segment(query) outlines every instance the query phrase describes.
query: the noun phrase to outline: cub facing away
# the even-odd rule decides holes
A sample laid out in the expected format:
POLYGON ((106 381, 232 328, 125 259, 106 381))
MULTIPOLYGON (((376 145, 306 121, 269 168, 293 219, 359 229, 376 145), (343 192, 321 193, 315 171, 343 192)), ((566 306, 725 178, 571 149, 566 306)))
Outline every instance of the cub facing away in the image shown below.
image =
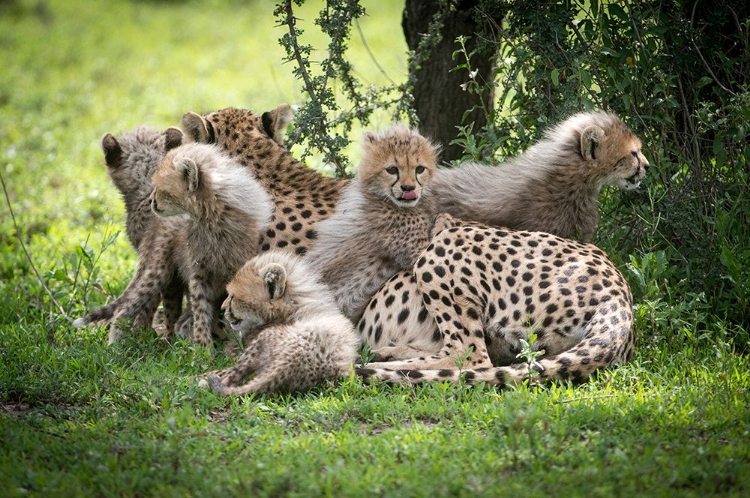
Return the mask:
POLYGON ((356 349, 359 341, 351 322, 340 313, 328 288, 322 284, 309 266, 297 256, 282 251, 270 251, 253 258, 241 268, 227 286, 228 296, 222 307, 229 325, 241 335, 246 346, 236 365, 228 369, 208 373, 208 385, 214 390, 225 395, 276 392, 292 392, 307 389, 327 380, 334 380, 349 373, 357 356, 356 349), (252 373, 256 374, 247 384, 242 381, 252 373))
POLYGON ((211 341, 211 333, 218 322, 215 316, 226 284, 240 267, 257 253, 260 230, 268 223, 273 205, 270 196, 247 169, 223 154, 220 149, 211 145, 191 143, 170 151, 153 176, 154 189, 151 196, 151 207, 157 215, 165 217, 185 215, 185 244, 179 248, 187 253, 177 255, 181 274, 189 286, 189 295, 193 318, 192 342, 208 346, 211 341))
POLYGON ((128 308, 129 296, 134 293, 131 286, 113 302, 98 309, 75 321, 76 326, 84 326, 91 323, 112 320, 116 314, 119 318, 129 318, 135 327, 144 327, 150 325, 160 298, 164 304, 165 322, 168 332, 173 329, 181 313, 184 284, 179 277, 176 266, 165 251, 152 250, 157 238, 162 238, 168 230, 163 220, 155 215, 151 209, 149 197, 153 188, 151 177, 167 152, 181 145, 183 136, 181 131, 175 128, 168 128, 163 132, 146 127, 139 127, 118 137, 108 133, 102 137, 102 147, 109 177, 122 196, 126 210, 126 233, 133 247, 138 251, 139 265, 146 263, 154 269, 158 267, 160 276, 155 285, 158 289, 150 295, 151 299, 137 307, 128 308))
POLYGON ((318 241, 307 257, 311 266, 320 271, 322 281, 330 287, 340 308, 346 316, 355 321, 361 316, 365 305, 386 280, 399 271, 411 267, 419 254, 428 245, 435 214, 435 202, 430 190, 431 180, 437 169, 438 148, 416 131, 401 124, 378 133, 366 132, 362 141, 364 154, 355 179, 345 187, 333 216, 318 223, 318 241))

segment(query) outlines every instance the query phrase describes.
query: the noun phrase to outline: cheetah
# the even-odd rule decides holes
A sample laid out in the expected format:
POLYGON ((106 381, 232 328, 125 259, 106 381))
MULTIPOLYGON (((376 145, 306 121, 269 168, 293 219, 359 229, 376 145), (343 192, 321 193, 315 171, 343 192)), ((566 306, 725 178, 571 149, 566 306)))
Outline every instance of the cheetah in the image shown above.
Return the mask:
MULTIPOLYGON (((152 190, 151 176, 168 151, 181 145, 183 133, 177 128, 168 128, 163 132, 143 126, 124 134, 117 138, 109 132, 102 137, 102 147, 109 177, 122 196, 126 210, 126 235, 141 259, 150 252, 155 232, 163 232, 163 221, 155 215, 151 209, 149 196, 152 190), (141 248, 141 242, 147 238, 147 243, 141 248)), ((168 267, 166 274, 158 283, 165 312, 165 324, 168 331, 174 328, 182 309, 182 300, 185 286, 177 274, 176 266, 171 266, 169 261, 150 261, 151 265, 168 267)), ((137 310, 135 314, 121 313, 125 299, 119 298, 75 321, 76 326, 81 327, 92 323, 110 321, 116 313, 120 316, 130 316, 138 327, 150 324, 159 301, 159 295, 153 294, 153 300, 137 310)), ((156 256, 164 255, 157 251, 156 256)))
POLYGON ((398 124, 379 133, 365 132, 362 139, 363 155, 356 177, 343 191, 334 214, 318 223, 318 241, 307 257, 311 266, 320 272, 322 281, 332 289, 337 303, 348 318, 357 320, 371 297, 389 277, 401 270, 411 268, 422 250, 428 245, 435 214, 435 203, 430 191, 430 182, 437 169, 438 148, 416 130, 398 124))
POLYGON ((457 218, 513 229, 543 231, 565 238, 591 242, 599 219, 599 196, 603 187, 611 185, 629 190, 638 188, 650 164, 641 152, 641 140, 615 115, 607 112, 587 112, 574 115, 546 132, 542 140, 517 157, 508 160, 497 167, 467 164, 457 168, 441 170, 434 180, 434 190, 441 200, 441 209, 457 218))
MULTIPOLYGON (((180 145, 183 140, 183 132, 176 128, 168 128, 163 135, 154 130, 143 127, 122 136, 119 140, 107 133, 101 141, 110 176, 124 198, 128 215, 127 226, 128 237, 139 252, 139 260, 135 275, 126 289, 115 301, 73 322, 79 327, 98 322, 110 322, 109 343, 115 342, 120 333, 117 322, 121 318, 128 319, 134 328, 144 328, 150 325, 160 297, 150 290, 159 287, 161 291, 165 314, 165 338, 174 332, 181 336, 189 336, 192 320, 189 307, 181 316, 182 300, 187 283, 179 271, 180 266, 186 268, 188 264, 185 232, 188 228, 185 220, 158 217, 151 208, 150 195, 153 189, 152 178, 153 173, 168 151, 180 145), (146 238, 142 248, 139 242, 146 238)), ((268 114, 267 130, 278 145, 284 145, 283 133, 288 123, 273 112, 268 114)))
POLYGON ((181 123, 187 141, 216 144, 232 157, 252 170, 258 180, 272 195, 274 202, 274 210, 271 222, 261 235, 260 250, 278 249, 304 256, 318 239, 317 222, 332 215, 341 192, 348 181, 325 176, 308 167, 293 157, 277 138, 292 120, 291 106, 282 103, 275 110, 258 114, 248 110, 229 108, 209 113, 203 116, 190 112, 185 114, 181 123))
POLYGON ((218 322, 214 316, 225 286, 234 274, 247 260, 256 255, 260 231, 271 217, 272 200, 266 191, 246 168, 228 157, 216 146, 196 143, 190 143, 170 151, 156 170, 152 178, 154 189, 151 195, 151 207, 158 216, 182 218, 186 226, 183 232, 186 244, 179 246, 186 249, 187 254, 176 255, 182 277, 189 282, 189 295, 192 314, 192 341, 205 347, 211 345, 211 334, 218 322))
POLYGON ((309 265, 296 255, 276 250, 263 253, 247 262, 227 285, 228 296, 223 305, 226 319, 232 328, 241 335, 247 345, 234 368, 207 373, 207 383, 213 390, 225 395, 238 395, 250 393, 293 392, 308 389, 324 381, 336 379, 349 374, 356 359, 359 339, 350 321, 341 314, 329 289, 322 283, 309 265), (253 379, 243 385, 245 377, 255 372, 253 379))
MULTIPOLYGON (((520 156, 495 167, 471 164, 448 170, 439 170, 433 181, 433 193, 440 201, 440 210, 466 220, 513 229, 542 231, 565 238, 588 242, 593 235, 598 219, 598 199, 601 189, 607 184, 629 189, 636 188, 642 180, 649 164, 641 151, 641 141, 615 115, 604 112, 578 113, 548 131, 543 139, 520 156)), ((434 320, 422 303, 421 294, 416 290, 417 282, 412 272, 403 271, 391 278, 372 299, 357 326, 358 331, 380 359, 406 359, 425 352, 436 353, 442 348, 442 339, 434 320)))
POLYGON ((467 224, 441 213, 438 223, 448 227, 437 233, 414 266, 417 288, 430 315, 435 317, 443 343, 438 352, 426 351, 423 355, 407 360, 371 364, 356 371, 359 375, 401 384, 437 380, 456 380, 461 376, 468 381, 505 385, 520 382, 535 373, 540 381, 555 380, 585 381, 596 370, 626 363, 632 354, 634 344, 632 298, 627 282, 606 255, 594 245, 557 237, 548 233, 487 227, 479 224, 467 224), (522 349, 522 340, 533 344, 533 351, 543 351, 544 355, 530 366, 516 360, 522 349), (466 368, 459 372, 457 360, 466 368), (536 335, 536 341, 529 340, 532 332, 536 335))

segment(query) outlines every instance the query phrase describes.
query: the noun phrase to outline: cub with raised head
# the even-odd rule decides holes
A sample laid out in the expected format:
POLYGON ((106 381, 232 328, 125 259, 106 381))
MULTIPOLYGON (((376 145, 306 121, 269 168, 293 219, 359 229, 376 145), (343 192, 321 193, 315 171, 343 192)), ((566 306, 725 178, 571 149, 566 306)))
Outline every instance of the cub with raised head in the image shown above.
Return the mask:
POLYGON ((357 355, 358 338, 350 321, 341 314, 328 288, 320 282, 314 271, 297 256, 279 251, 270 251, 253 258, 242 267, 227 286, 228 296, 223 305, 226 320, 234 330, 240 334, 246 346, 236 366, 207 374, 208 385, 214 390, 226 395, 238 395, 250 393, 293 392, 308 389, 327 380, 333 380, 349 374, 357 355), (247 383, 242 383, 252 372, 256 375, 247 383))
POLYGON ((219 148, 211 145, 191 143, 170 151, 154 173, 151 206, 156 215, 167 217, 187 214, 184 233, 186 254, 176 257, 181 263, 180 273, 189 284, 189 295, 193 318, 192 341, 207 346, 211 343, 211 334, 216 322, 214 315, 227 282, 246 261, 256 255, 261 230, 270 218, 273 203, 267 192, 257 181, 249 170, 223 154, 219 148))
POLYGON ((365 305, 386 280, 399 271, 411 267, 419 254, 428 245, 435 215, 435 202, 430 190, 430 184, 437 167, 438 148, 415 130, 399 125, 378 133, 366 132, 362 140, 364 154, 355 179, 344 189, 334 215, 318 224, 318 241, 308 256, 309 264, 320 272, 322 281, 330 287, 340 308, 346 316, 355 321, 361 316, 365 305))
POLYGON ((146 127, 139 127, 117 138, 108 132, 102 139, 102 147, 109 176, 123 198, 126 210, 126 234, 139 255, 139 262, 146 258, 153 258, 146 262, 151 266, 164 268, 160 279, 155 286, 162 294, 152 293, 151 299, 140 307, 127 310, 123 308, 128 295, 128 291, 111 303, 91 312, 84 317, 76 320, 75 324, 79 326, 110 320, 115 316, 130 318, 135 326, 149 326, 161 297, 164 305, 166 330, 172 330, 181 314, 184 285, 177 273, 177 266, 171 261, 163 258, 167 256, 162 252, 150 250, 156 235, 165 232, 164 221, 156 216, 151 209, 149 197, 153 188, 150 178, 168 151, 181 145, 183 136, 181 131, 175 128, 168 128, 163 132, 146 127), (141 243, 145 238, 148 242, 141 248, 141 243))
POLYGON ((348 181, 325 176, 297 160, 281 145, 280 136, 292 119, 292 110, 288 104, 282 104, 272 111, 257 114, 248 110, 229 108, 209 113, 203 116, 193 113, 184 114, 181 125, 188 141, 215 144, 223 149, 227 154, 252 170, 261 184, 271 193, 275 203, 272 220, 264 231, 260 244, 261 251, 280 249, 302 255, 309 251, 318 238, 317 222, 330 216, 335 208, 341 191, 348 181))
POLYGON ((497 166, 466 164, 457 168, 442 170, 435 177, 434 190, 441 200, 441 210, 461 219, 479 222, 489 225, 514 229, 543 231, 565 238, 591 242, 599 219, 599 196, 603 187, 611 185, 630 190, 637 188, 644 177, 649 164, 641 150, 641 141, 616 115, 605 112, 588 112, 574 115, 546 132, 543 139, 517 157, 509 159, 497 166))
POLYGON ((501 385, 519 382, 528 379, 585 381, 594 371, 626 363, 632 354, 634 344, 632 297, 628 284, 608 257, 595 246, 557 237, 544 232, 517 231, 465 223, 442 214, 438 223, 448 227, 437 233, 414 267, 417 288, 430 315, 436 319, 442 345, 437 352, 424 351, 412 359, 371 364, 356 372, 363 376, 401 383, 465 379, 470 382, 485 382, 501 385), (543 356, 534 362, 519 363, 517 358, 524 348, 523 340, 543 356), (462 370, 455 365, 458 359, 463 361, 462 370), (529 339, 532 333, 536 334, 536 341, 529 339))
MULTIPOLYGON (((543 139, 518 157, 512 158, 497 166, 465 165, 457 168, 437 171, 433 183, 434 194, 440 201, 440 210, 468 221, 476 221, 492 226, 547 232, 564 238, 588 241, 593 237, 598 220, 599 193, 604 186, 613 185, 628 189, 636 188, 644 177, 648 163, 642 153, 640 140, 617 116, 604 112, 579 113, 547 131, 543 139)), ((441 351, 443 339, 432 317, 422 303, 422 297, 416 287, 417 283, 411 271, 404 271, 390 279, 373 298, 357 326, 362 337, 382 359, 401 359, 441 351), (407 321, 394 319, 404 313, 408 314, 407 321)))

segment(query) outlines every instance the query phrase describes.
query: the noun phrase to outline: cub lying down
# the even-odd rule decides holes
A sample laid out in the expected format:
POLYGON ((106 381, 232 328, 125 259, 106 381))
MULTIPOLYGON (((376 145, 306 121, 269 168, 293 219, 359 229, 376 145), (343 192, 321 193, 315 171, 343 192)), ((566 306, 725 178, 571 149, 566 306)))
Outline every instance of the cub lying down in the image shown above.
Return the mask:
POLYGON ((234 330, 241 334, 246 347, 235 367, 208 373, 207 383, 212 389, 225 395, 276 392, 292 392, 308 389, 327 380, 332 380, 348 374, 357 356, 358 336, 354 331, 353 325, 339 310, 329 289, 319 281, 317 275, 297 256, 282 251, 270 251, 257 256, 246 263, 237 273, 227 286, 228 296, 223 305, 226 320, 234 330), (255 377, 243 385, 244 379, 254 371, 255 377))

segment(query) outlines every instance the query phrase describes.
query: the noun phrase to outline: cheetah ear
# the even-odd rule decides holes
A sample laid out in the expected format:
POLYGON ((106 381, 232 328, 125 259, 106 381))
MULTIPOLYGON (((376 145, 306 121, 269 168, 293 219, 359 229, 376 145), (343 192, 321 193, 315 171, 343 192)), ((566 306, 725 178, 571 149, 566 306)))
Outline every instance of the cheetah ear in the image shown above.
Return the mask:
POLYGON ((165 139, 165 153, 181 145, 183 140, 183 133, 180 129, 173 127, 169 127, 164 131, 165 139))
POLYGON ((589 160, 596 160, 596 149, 605 135, 604 130, 597 125, 586 127, 581 134, 580 144, 581 146, 581 153, 584 159, 589 160))
POLYGON ((206 122, 203 117, 193 112, 188 112, 183 117, 181 121, 181 127, 184 132, 186 143, 192 142, 205 143, 211 143, 211 134, 208 129, 206 122))
POLYGON ((182 174, 186 184, 188 192, 194 192, 198 189, 200 172, 196 163, 190 157, 184 157, 177 160, 174 165, 176 170, 182 174))
POLYGON ((293 119, 293 112, 291 106, 285 103, 278 106, 275 110, 262 113, 262 123, 265 133, 271 137, 276 142, 281 145, 284 145, 284 132, 293 119))
POLYGON ((364 151, 370 151, 378 141, 378 136, 376 132, 370 131, 365 131, 362 135, 361 143, 364 151))
POLYGON ((108 167, 115 168, 120 166, 122 155, 122 150, 116 138, 111 133, 106 133, 102 139, 102 147, 105 157, 105 161, 108 167))
POLYGON ((261 270, 261 274, 268 290, 269 295, 272 300, 280 298, 284 295, 287 278, 287 273, 284 267, 276 263, 270 263, 261 270))

